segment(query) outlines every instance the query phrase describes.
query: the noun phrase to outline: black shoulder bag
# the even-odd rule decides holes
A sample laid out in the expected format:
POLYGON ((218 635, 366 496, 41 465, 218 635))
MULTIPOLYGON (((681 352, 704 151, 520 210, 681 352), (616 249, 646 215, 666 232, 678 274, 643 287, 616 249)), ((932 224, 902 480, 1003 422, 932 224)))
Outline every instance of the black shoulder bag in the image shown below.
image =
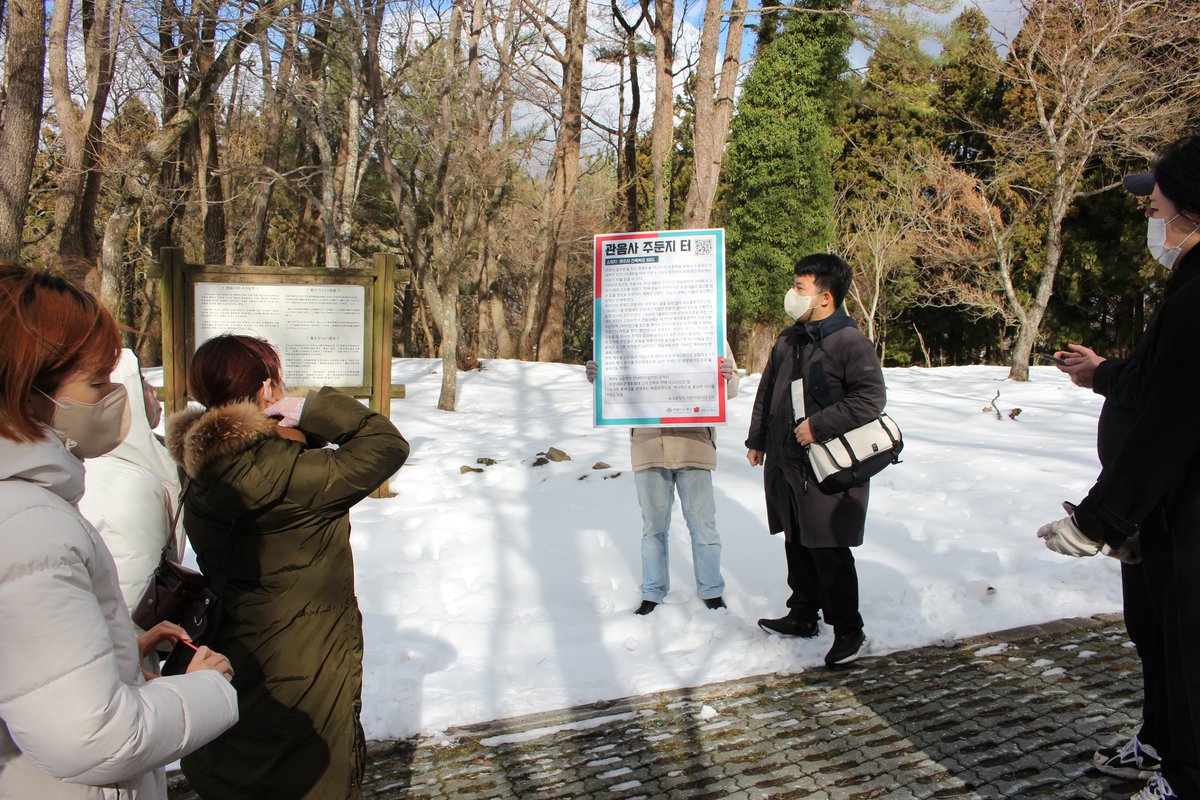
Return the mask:
POLYGON ((171 561, 168 554, 177 538, 177 530, 190 480, 185 480, 176 511, 170 522, 171 534, 160 555, 160 561, 131 616, 134 623, 144 630, 148 630, 160 622, 167 621, 180 625, 197 645, 203 643, 215 617, 218 595, 211 590, 209 578, 200 572, 171 561))

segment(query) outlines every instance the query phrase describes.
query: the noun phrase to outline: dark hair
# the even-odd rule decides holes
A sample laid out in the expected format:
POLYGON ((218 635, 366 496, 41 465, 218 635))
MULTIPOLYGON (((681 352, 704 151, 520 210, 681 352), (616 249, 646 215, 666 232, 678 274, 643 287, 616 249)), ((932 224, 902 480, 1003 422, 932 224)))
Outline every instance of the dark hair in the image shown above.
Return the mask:
POLYGON ((54 275, 11 264, 0 264, 0 378, 0 437, 17 441, 34 441, 43 434, 43 429, 33 415, 29 401, 34 388, 51 395, 70 376, 80 370, 108 374, 115 368, 120 356, 120 333, 111 315, 91 294, 54 275))
POLYGON ((195 351, 187 375, 188 396, 209 408, 254 399, 265 380, 269 379, 279 384, 283 383, 280 356, 266 340, 250 336, 225 334, 206 341, 195 351))
POLYGON ((851 268, 846 261, 834 254, 819 253, 803 257, 796 262, 794 272, 796 276, 812 276, 818 289, 832 293, 835 308, 841 306, 850 288, 852 277, 851 268))
POLYGON ((1200 217, 1200 136, 1188 136, 1177 140, 1168 145, 1160 152, 1153 170, 1156 183, 1163 194, 1175 204, 1179 211, 1183 212, 1194 218, 1200 217))

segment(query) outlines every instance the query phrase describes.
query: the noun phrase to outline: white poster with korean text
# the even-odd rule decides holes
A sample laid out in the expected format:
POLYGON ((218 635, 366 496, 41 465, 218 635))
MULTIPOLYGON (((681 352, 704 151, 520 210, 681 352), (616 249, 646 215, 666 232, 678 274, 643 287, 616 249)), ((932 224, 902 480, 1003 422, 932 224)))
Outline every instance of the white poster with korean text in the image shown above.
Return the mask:
POLYGON ((602 234, 594 237, 594 349, 599 369, 594 386, 594 426, 666 427, 723 425, 726 421, 725 384, 718 367, 726 354, 724 258, 724 231, 719 229, 602 234))

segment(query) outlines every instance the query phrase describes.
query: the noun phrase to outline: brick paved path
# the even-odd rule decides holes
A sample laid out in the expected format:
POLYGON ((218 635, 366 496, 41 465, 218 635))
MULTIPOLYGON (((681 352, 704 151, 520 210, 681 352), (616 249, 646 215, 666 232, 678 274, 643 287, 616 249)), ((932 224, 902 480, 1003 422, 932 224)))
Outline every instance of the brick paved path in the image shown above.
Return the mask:
MULTIPOLYGON (((427 741, 373 743, 365 791, 370 798, 753 798, 867 799, 872 798, 1128 798, 1141 784, 1104 777, 1090 768, 1092 750, 1131 734, 1140 714, 1140 667, 1118 617, 1068 620, 868 659, 843 671, 817 669, 789 676, 770 675, 500 721, 449 731, 450 744, 427 741)), ((178 776, 172 781, 171 800, 194 798, 178 776)))

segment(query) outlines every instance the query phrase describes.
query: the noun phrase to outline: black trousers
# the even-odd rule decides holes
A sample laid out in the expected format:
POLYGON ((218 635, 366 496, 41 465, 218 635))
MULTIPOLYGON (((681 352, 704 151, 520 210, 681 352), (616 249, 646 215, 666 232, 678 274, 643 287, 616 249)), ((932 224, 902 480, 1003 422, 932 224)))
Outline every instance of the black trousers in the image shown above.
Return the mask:
POLYGON ((1162 631, 1155 612, 1151 593, 1142 564, 1122 564, 1122 585, 1124 618, 1126 629, 1142 663, 1143 691, 1142 724, 1137 736, 1141 743, 1151 745, 1161 755, 1166 748, 1167 736, 1167 710, 1164 696, 1165 682, 1163 655, 1162 631))
POLYGON ((1177 795, 1185 800, 1200 800, 1200 579, 1200 532, 1195 525, 1175 524, 1178 520, 1172 520, 1166 526, 1148 525, 1142 531, 1142 579, 1136 588, 1145 591, 1149 613, 1143 613, 1136 607, 1130 634, 1143 661, 1143 679, 1146 690, 1145 704, 1151 726, 1151 741, 1163 760, 1163 774, 1177 795))
POLYGON ((864 624, 859 610, 858 579, 853 555, 850 547, 809 548, 800 543, 798 534, 789 529, 785 534, 785 550, 788 573, 788 583, 791 593, 788 601, 789 615, 808 621, 816 621, 819 612, 823 611, 825 622, 834 628, 835 636, 862 630, 864 624))

